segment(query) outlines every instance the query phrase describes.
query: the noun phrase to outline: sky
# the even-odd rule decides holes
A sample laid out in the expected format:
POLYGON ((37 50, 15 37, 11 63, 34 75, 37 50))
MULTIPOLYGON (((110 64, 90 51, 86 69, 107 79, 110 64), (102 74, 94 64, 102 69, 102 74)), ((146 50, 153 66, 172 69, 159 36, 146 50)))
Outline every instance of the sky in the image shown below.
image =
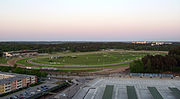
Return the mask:
POLYGON ((46 40, 67 41, 135 41, 133 40, 140 41, 162 40, 165 41, 180 41, 180 0, 0 0, 0 41, 41 41, 46 40))

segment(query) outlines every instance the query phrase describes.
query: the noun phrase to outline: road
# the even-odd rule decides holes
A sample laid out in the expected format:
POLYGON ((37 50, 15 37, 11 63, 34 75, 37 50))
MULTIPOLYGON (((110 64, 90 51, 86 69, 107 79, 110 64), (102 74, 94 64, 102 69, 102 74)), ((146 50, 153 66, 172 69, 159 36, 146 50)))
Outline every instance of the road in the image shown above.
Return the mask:
POLYGON ((72 80, 72 81, 74 84, 73 85, 62 92, 59 93, 50 98, 47 99, 51 99, 54 98, 57 99, 72 99, 79 90, 80 89, 87 86, 84 85, 89 82, 91 80, 93 80, 85 77, 80 77, 82 78, 77 78, 72 80))

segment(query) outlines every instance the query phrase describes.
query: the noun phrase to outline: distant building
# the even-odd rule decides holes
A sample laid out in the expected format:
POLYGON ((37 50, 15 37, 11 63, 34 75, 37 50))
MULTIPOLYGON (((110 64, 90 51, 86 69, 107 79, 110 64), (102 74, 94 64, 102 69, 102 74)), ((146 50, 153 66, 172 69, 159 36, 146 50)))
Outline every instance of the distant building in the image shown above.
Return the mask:
POLYGON ((166 45, 171 44, 173 43, 163 42, 153 42, 141 41, 134 41, 131 43, 136 44, 151 44, 151 46, 153 46, 158 45, 156 46, 161 45, 166 45))
POLYGON ((152 41, 151 46, 162 45, 164 45, 173 44, 171 43, 159 42, 153 42, 152 41))
POLYGON ((0 72, 0 94, 8 93, 9 92, 14 91, 20 88, 28 87, 28 86, 37 82, 37 78, 36 76, 28 75, 18 74, 12 73, 0 72))
POLYGON ((136 44, 147 44, 149 42, 145 41, 134 41, 131 43, 136 44))
POLYGON ((23 57, 27 56, 27 57, 31 56, 35 56, 38 55, 38 51, 36 50, 22 50, 18 51, 15 51, 3 52, 3 56, 8 58, 9 57, 23 57))

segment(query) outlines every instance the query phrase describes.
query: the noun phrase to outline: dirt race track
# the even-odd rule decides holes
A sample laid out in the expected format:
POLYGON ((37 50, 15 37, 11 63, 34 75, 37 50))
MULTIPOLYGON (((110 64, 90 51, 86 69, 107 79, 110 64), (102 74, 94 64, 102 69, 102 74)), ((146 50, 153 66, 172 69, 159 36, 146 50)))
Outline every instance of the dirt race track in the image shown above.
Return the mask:
MULTIPOLYGON (((88 72, 88 74, 105 74, 114 73, 118 73, 123 72, 129 69, 129 66, 119 66, 121 67, 117 67, 105 68, 91 68, 77 69, 70 69, 66 68, 58 69, 56 70, 97 70, 99 71, 88 72)), ((25 58, 17 58, 15 59, 9 60, 8 63, 9 66, 14 66, 14 64, 17 64, 17 67, 25 68, 28 67, 37 68, 37 66, 24 66, 21 64, 16 63, 16 61, 23 59, 25 58)), ((41 69, 43 69, 42 67, 41 69)))

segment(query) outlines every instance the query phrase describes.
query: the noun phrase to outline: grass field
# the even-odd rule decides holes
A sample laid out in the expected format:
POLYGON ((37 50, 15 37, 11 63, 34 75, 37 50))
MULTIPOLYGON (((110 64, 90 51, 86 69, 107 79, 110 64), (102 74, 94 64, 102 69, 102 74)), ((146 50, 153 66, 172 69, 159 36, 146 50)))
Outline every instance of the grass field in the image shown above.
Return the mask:
POLYGON ((62 54, 57 55, 57 54, 53 56, 54 55, 49 55, 51 56, 42 58, 37 57, 33 58, 28 58, 22 59, 18 61, 17 62, 17 63, 22 64, 26 66, 32 66, 45 67, 62 68, 76 69, 91 68, 106 68, 123 66, 127 66, 129 64, 127 63, 116 65, 116 63, 120 63, 126 61, 128 61, 143 57, 144 56, 149 54, 154 55, 159 54, 163 55, 167 54, 163 52, 147 51, 128 51, 122 50, 120 51, 108 51, 85 53, 85 55, 82 51, 82 53, 62 54), (44 65, 37 65, 26 62, 30 59, 32 59, 32 62, 42 64, 44 65), (111 66, 94 66, 97 65, 104 65, 106 64, 114 64, 111 66), (81 66, 85 66, 88 65, 88 67, 79 67, 81 66), (63 65, 69 65, 65 67, 63 65), (50 65, 52 66, 47 66, 50 65))
POLYGON ((19 60, 15 63, 21 64, 27 66, 37 66, 29 63, 27 63, 27 59, 28 60, 32 58, 26 58, 24 59, 19 60))
POLYGON ((2 57, 0 57, 0 64, 7 64, 7 59, 2 57))
POLYGON ((26 62, 28 59, 31 59, 29 58, 25 58, 27 59, 23 59, 16 62, 19 64, 22 64, 26 66, 31 66, 44 67, 49 67, 63 69, 81 69, 94 68, 109 68, 123 66, 127 66, 130 64, 128 63, 123 64, 108 66, 96 66, 84 67, 72 66, 74 67, 68 66, 70 67, 56 66, 44 66, 31 64, 26 62))
POLYGON ((56 58, 50 58, 52 57, 46 58, 38 58, 33 60, 33 62, 38 63, 54 65, 97 65, 110 64, 117 63, 128 60, 132 60, 143 56, 148 54, 144 53, 140 53, 142 54, 136 53, 123 53, 113 52, 109 52, 111 53, 106 53, 90 54, 86 55, 70 56, 65 56, 58 58, 54 57, 56 58))
POLYGON ((124 62, 122 61, 134 60, 134 59, 142 57, 148 54, 157 54, 155 53, 139 52, 140 53, 134 52, 106 52, 102 53, 98 53, 83 55, 76 55, 70 56, 56 57, 40 58, 34 59, 33 62, 38 63, 53 65, 99 65, 110 64, 124 62))

